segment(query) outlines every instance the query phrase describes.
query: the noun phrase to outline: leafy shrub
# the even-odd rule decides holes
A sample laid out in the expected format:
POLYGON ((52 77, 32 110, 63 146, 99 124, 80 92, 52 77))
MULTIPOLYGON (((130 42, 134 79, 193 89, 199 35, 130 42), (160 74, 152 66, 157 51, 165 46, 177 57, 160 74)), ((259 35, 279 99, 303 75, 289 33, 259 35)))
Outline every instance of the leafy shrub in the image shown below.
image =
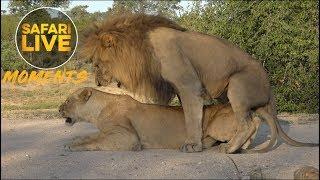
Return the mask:
POLYGON ((279 111, 317 113, 319 108, 319 63, 318 65, 319 53, 318 8, 319 6, 318 1, 227 1, 223 2, 219 1, 208 2, 201 10, 200 3, 195 3, 192 10, 184 14, 179 20, 181 24, 190 29, 222 37, 229 40, 243 49, 257 59, 261 61, 268 72, 272 87, 273 87, 279 111))
MULTIPOLYGON (((166 11, 166 15, 176 20, 183 26, 189 29, 219 36, 229 40, 250 54, 262 63, 269 74, 270 81, 277 101, 278 111, 297 112, 318 113, 319 109, 319 66, 318 62, 319 56, 319 28, 318 11, 319 5, 318 1, 230 1, 209 1, 205 4, 200 1, 193 1, 190 11, 185 11, 181 16, 167 15, 176 11, 166 11)), ((9 14, 10 15, 1 15, 1 51, 2 67, 4 70, 13 69, 26 69, 31 67, 24 62, 18 54, 14 42, 14 37, 15 29, 20 19, 18 16, 9 14)), ((113 9, 109 9, 107 13, 88 13, 86 10, 87 6, 79 6, 74 8, 67 12, 74 20, 79 32, 86 28, 88 24, 95 20, 101 20, 109 13, 118 9, 120 5, 126 2, 130 5, 134 1, 123 1, 115 4, 113 9)), ((84 63, 75 56, 63 67, 74 69, 83 68, 90 70, 90 65, 84 63)), ((160 8, 177 4, 176 2, 168 3, 162 2, 160 8)))

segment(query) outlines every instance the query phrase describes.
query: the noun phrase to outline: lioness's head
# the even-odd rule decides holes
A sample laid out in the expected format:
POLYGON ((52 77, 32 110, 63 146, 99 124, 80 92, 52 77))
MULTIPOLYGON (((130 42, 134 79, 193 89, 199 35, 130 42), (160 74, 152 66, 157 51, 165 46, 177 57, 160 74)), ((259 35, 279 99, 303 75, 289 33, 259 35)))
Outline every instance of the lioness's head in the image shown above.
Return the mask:
POLYGON ((68 125, 72 125, 77 122, 83 121, 87 121, 86 116, 87 118, 88 112, 89 110, 87 105, 86 105, 90 98, 94 90, 93 88, 81 88, 75 92, 68 96, 68 97, 64 103, 59 107, 59 113, 63 116, 61 117, 66 118, 65 123, 68 125))

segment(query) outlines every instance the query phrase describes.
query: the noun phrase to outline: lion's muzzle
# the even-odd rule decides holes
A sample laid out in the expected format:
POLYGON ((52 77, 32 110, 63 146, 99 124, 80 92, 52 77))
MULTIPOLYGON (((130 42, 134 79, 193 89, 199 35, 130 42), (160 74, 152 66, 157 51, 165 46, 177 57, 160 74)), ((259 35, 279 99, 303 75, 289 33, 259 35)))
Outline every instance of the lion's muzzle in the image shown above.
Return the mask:
POLYGON ((64 102, 63 104, 59 106, 59 113, 63 118, 65 116, 64 109, 64 102))
POLYGON ((65 122, 68 123, 72 123, 72 119, 71 118, 67 118, 65 122))
POLYGON ((95 83, 97 86, 101 86, 101 82, 100 84, 99 79, 98 81, 96 77, 95 82, 95 83))
POLYGON ((64 109, 65 109, 65 104, 63 103, 59 108, 59 112, 62 117, 65 118, 66 118, 65 123, 66 125, 71 126, 76 122, 71 118, 69 117, 68 116, 66 113, 64 109))

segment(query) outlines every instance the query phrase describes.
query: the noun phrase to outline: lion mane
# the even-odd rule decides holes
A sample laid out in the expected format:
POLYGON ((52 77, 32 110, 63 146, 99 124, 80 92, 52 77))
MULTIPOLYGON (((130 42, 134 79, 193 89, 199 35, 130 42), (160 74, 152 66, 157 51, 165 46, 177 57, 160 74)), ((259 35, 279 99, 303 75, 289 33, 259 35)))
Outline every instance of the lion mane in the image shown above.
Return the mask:
POLYGON ((81 53, 84 58, 88 60, 102 62, 104 67, 110 67, 106 73, 121 82, 125 87, 127 89, 134 93, 143 94, 148 97, 152 98, 152 100, 165 105, 174 96, 174 88, 160 76, 160 65, 154 58, 153 48, 149 42, 147 33, 158 27, 166 27, 181 31, 185 31, 187 30, 170 20, 160 16, 153 16, 141 14, 132 14, 115 17, 109 17, 103 22, 99 24, 95 23, 93 26, 82 33, 82 37, 80 43, 81 53))

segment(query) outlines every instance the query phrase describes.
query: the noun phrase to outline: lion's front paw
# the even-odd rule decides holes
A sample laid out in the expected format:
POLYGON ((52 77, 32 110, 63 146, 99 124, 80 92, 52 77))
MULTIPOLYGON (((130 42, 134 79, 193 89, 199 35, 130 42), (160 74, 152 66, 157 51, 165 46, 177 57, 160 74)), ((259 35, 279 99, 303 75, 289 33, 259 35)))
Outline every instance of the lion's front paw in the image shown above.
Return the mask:
POLYGON ((187 143, 183 144, 180 148, 180 151, 188 153, 199 152, 203 151, 202 150, 202 143, 197 144, 195 143, 187 143))
POLYGON ((134 146, 132 146, 131 150, 134 151, 141 151, 142 149, 142 145, 139 143, 135 144, 134 146))

